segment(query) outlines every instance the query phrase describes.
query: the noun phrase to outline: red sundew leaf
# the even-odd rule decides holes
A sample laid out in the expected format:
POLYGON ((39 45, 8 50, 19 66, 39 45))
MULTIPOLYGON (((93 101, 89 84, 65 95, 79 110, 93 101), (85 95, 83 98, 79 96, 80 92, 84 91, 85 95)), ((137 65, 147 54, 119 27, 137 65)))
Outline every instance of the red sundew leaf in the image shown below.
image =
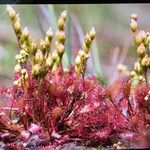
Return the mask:
POLYGON ((141 109, 142 109, 146 106, 144 106, 145 101, 144 103, 145 100, 144 99, 150 89, 150 86, 144 85, 139 85, 141 86, 137 86, 135 90, 135 100, 138 108, 139 107, 141 109))

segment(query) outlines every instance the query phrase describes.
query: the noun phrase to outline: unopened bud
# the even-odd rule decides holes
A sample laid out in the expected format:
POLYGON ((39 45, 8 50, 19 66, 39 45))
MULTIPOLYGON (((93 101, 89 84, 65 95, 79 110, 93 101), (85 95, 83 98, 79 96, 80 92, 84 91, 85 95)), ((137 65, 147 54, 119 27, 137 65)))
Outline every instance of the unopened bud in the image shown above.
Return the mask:
POLYGON ((61 16, 58 20, 58 21, 57 25, 59 30, 64 30, 64 27, 65 23, 63 18, 61 16))
POLYGON ((9 17, 10 15, 11 20, 14 20, 16 16, 16 13, 13 8, 9 5, 7 5, 7 10, 9 13, 9 17))
POLYGON ((21 72, 22 75, 24 75, 28 72, 27 71, 26 69, 22 69, 21 72))
POLYGON ((94 39, 96 34, 95 29, 94 27, 93 27, 90 32, 89 34, 92 41, 94 39))
POLYGON ((150 57, 149 59, 148 55, 147 55, 142 59, 141 64, 143 67, 150 67, 150 57))
POLYGON ((46 33, 46 35, 50 41, 53 37, 53 33, 51 28, 49 28, 49 29, 46 33))
POLYGON ((145 41, 146 37, 146 33, 144 31, 140 31, 136 36, 135 39, 135 43, 136 41, 137 45, 139 45, 143 42, 145 41))
POLYGON ((130 77, 132 78, 136 76, 136 72, 135 71, 131 71, 133 72, 130 72, 130 77))
POLYGON ((14 82, 13 80, 13 85, 17 86, 19 83, 18 79, 17 81, 16 79, 14 82))
POLYGON ((63 44, 59 44, 57 47, 58 53, 61 57, 64 53, 65 51, 65 48, 63 44))
POLYGON ((37 49, 37 45, 34 39, 31 44, 31 50, 30 51, 32 55, 35 55, 37 49))
POLYGON ((146 45, 150 43, 150 35, 148 35, 146 41, 146 45))
POLYGON ((56 61, 59 57, 56 51, 55 50, 52 54, 52 61, 55 62, 56 62, 56 61))
POLYGON ((22 41, 27 40, 29 36, 29 33, 27 27, 25 27, 23 31, 21 37, 22 35, 22 41))
POLYGON ((87 54, 89 52, 90 48, 91 47, 87 47, 87 46, 84 41, 82 46, 83 52, 84 50, 87 54))
POLYGON ((21 54, 17 54, 15 57, 16 60, 21 60, 22 59, 22 55, 21 54))
POLYGON ((147 36, 145 32, 146 31, 141 30, 143 31, 140 31, 141 36, 142 36, 144 42, 146 40, 147 36))
POLYGON ((145 80, 145 79, 141 74, 138 78, 139 81, 144 82, 145 80))
POLYGON ((81 59, 82 59, 86 57, 86 55, 85 51, 81 50, 80 49, 78 53, 81 59))
POLYGON ((138 19, 138 15, 134 13, 135 14, 131 14, 131 19, 137 20, 138 19))
POLYGON ((41 50, 37 50, 36 54, 35 55, 35 62, 38 64, 43 64, 44 58, 42 53, 41 50))
POLYGON ((14 68, 15 72, 20 72, 21 71, 21 67, 20 64, 16 64, 14 68))
POLYGON ((130 27, 132 31, 132 32, 136 32, 137 28, 137 22, 135 20, 131 19, 130 27))
POLYGON ((46 64, 49 68, 50 66, 51 68, 52 62, 53 64, 51 56, 49 55, 47 59, 46 60, 46 64))
POLYGON ((144 57, 146 53, 146 49, 143 43, 141 43, 139 47, 137 49, 137 53, 140 58, 143 58, 144 57))
POLYGON ((40 46, 43 54, 45 55, 47 46, 46 45, 45 41, 43 40, 40 41, 40 46))
POLYGON ((19 21, 16 21, 14 24, 14 29, 16 34, 22 33, 21 32, 21 25, 19 21))
POLYGON ((87 47, 89 47, 90 46, 92 41, 89 35, 90 34, 86 34, 84 41, 87 47))
POLYGON ((32 74, 36 76, 41 74, 41 69, 42 69, 40 65, 38 64, 37 64, 33 66, 32 69, 32 74))
POLYGON ((64 20, 65 22, 67 15, 67 11, 66 10, 62 12, 61 15, 61 16, 64 20))
POLYGON ((78 54, 75 60, 75 63, 78 67, 81 63, 81 59, 79 55, 78 54))
POLYGON ((13 81, 13 85, 17 86, 21 86, 21 78, 20 78, 17 80, 13 81))
POLYGON ((27 72, 23 77, 25 81, 26 80, 27 80, 29 75, 28 74, 27 72))
POLYGON ((137 45, 140 45, 143 41, 143 40, 140 34, 137 34, 135 38, 135 41, 137 45))
POLYGON ((134 67, 134 69, 137 74, 141 74, 142 70, 142 68, 139 62, 135 62, 134 67))
POLYGON ((25 50, 21 49, 20 52, 21 55, 23 56, 27 56, 28 54, 25 50))
POLYGON ((63 31, 57 31, 56 36, 59 42, 60 41, 63 45, 65 41, 65 32, 63 31))

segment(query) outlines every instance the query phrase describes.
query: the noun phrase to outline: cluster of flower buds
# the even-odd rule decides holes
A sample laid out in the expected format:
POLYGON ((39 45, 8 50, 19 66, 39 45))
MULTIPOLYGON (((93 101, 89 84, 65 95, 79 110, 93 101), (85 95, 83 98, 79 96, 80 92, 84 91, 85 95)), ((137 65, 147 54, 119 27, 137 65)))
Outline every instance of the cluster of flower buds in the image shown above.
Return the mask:
POLYGON ((131 72, 131 77, 134 78, 132 77, 137 77, 139 81, 143 81, 144 83, 144 81, 148 82, 147 75, 148 68, 150 68, 150 59, 149 55, 150 41, 150 34, 149 32, 145 33, 146 32, 142 30, 138 31, 137 21, 138 17, 136 14, 132 14, 131 17, 131 22, 130 26, 131 30, 132 31, 134 36, 133 36, 135 44, 136 45, 138 58, 134 65, 134 71, 131 72))
MULTIPOLYGON (((34 39, 33 40, 29 34, 28 29, 25 27, 23 31, 21 29, 19 14, 16 14, 16 13, 11 6, 8 6, 7 8, 13 27, 18 38, 19 45, 21 50, 20 49, 19 54, 16 55, 17 64, 15 67, 15 72, 17 72, 20 74, 20 78, 14 82, 15 85, 19 85, 26 82, 28 77, 31 72, 33 76, 37 78, 45 77, 46 75, 49 71, 53 71, 58 67, 62 67, 62 57, 65 51, 65 41, 66 39, 64 26, 65 28, 65 23, 67 15, 66 11, 63 11, 60 16, 57 23, 57 29, 55 35, 55 37, 54 50, 51 52, 53 33, 51 28, 47 31, 43 40, 41 39, 40 43, 38 45, 34 39), (29 71, 26 67, 27 64, 30 64, 32 70, 29 73, 29 71), (19 30, 18 28, 18 24, 19 24, 19 30)), ((86 35, 82 46, 82 50, 79 50, 77 57, 75 61, 75 70, 77 74, 80 74, 85 72, 87 60, 89 56, 89 51, 93 40, 95 36, 95 31, 93 27, 92 30, 88 33, 86 35)))
MULTIPOLYGON (((53 51, 57 51, 55 53, 57 52, 58 56, 57 60, 55 62, 56 66, 62 66, 62 57, 65 51, 65 39, 66 41, 64 26, 65 28, 65 23, 67 15, 67 12, 65 11, 63 11, 60 16, 57 23, 56 39, 55 44, 55 50, 53 51)), ((54 58, 55 60, 55 57, 54 58)))
POLYGON ((78 54, 75 60, 75 70, 78 75, 86 73, 85 72, 87 60, 89 56, 89 52, 93 39, 94 41, 95 35, 95 31, 94 26, 89 33, 87 33, 84 39, 83 45, 82 46, 82 50, 79 50, 78 54))

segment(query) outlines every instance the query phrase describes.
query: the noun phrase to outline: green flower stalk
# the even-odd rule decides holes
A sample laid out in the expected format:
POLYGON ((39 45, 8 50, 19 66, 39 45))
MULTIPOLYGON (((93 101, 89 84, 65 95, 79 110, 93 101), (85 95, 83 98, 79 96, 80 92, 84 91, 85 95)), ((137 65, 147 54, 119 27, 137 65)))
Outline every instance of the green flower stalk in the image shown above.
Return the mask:
POLYGON ((95 35, 95 31, 94 26, 89 33, 87 33, 84 39, 83 45, 82 46, 82 50, 79 50, 78 54, 75 61, 75 70, 78 75, 82 74, 83 75, 84 75, 86 68, 87 59, 89 58, 89 52, 93 39, 94 41, 95 35))
POLYGON ((55 35, 56 35, 55 50, 58 54, 59 57, 57 61, 55 62, 57 62, 56 64, 57 68, 58 66, 62 66, 62 57, 65 51, 65 39, 66 41, 64 26, 65 28, 65 23, 67 15, 67 12, 65 11, 64 10, 61 14, 60 18, 58 19, 57 26, 57 30, 55 35))
POLYGON ((135 78, 137 76, 139 81, 143 81, 147 83, 147 85, 149 81, 148 80, 148 70, 150 67, 150 58, 149 49, 150 41, 150 37, 149 33, 145 33, 145 31, 141 30, 138 32, 137 19, 138 18, 136 14, 132 14, 131 17, 131 21, 130 28, 133 34, 133 36, 135 44, 138 57, 137 61, 134 65, 134 70, 136 74, 135 78))

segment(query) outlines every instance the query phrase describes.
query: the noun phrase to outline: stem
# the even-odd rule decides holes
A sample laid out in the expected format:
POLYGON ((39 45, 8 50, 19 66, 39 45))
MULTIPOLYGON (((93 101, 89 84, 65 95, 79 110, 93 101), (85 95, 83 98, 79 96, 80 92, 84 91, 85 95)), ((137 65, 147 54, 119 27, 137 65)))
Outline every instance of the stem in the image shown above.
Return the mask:
POLYGON ((147 86, 148 84, 148 79, 147 72, 147 68, 144 68, 143 73, 147 86))

